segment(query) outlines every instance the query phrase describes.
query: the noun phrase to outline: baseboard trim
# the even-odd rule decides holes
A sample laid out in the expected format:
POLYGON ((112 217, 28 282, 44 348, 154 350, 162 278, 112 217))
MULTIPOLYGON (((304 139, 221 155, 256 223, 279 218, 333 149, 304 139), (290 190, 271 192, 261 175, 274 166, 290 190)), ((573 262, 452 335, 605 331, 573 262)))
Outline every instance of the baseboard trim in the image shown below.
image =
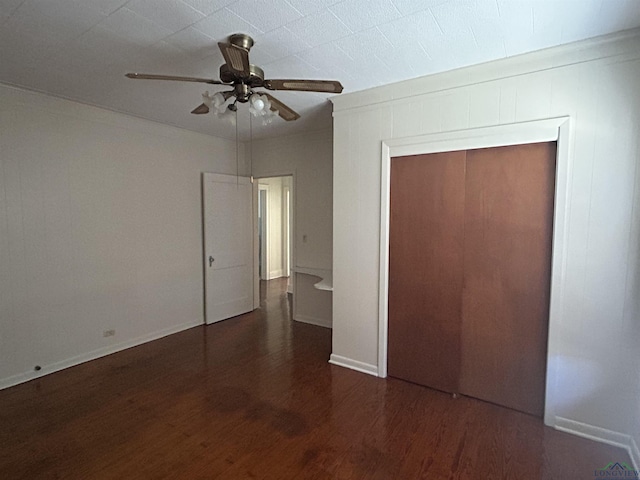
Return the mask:
POLYGON ((561 431, 578 436, 602 443, 622 448, 627 451, 633 464, 633 468, 637 471, 640 459, 640 455, 638 451, 638 447, 633 438, 629 435, 602 428, 568 419, 556 416, 554 428, 561 431))
POLYGON ((375 376, 378 376, 378 369, 376 365, 374 365, 362 362, 338 355, 335 354, 331 354, 329 362, 331 364, 347 368, 363 373, 375 376))
POLYGON ((332 327, 332 321, 329 319, 323 319, 299 314, 292 318, 296 321, 309 324, 318 326, 331 329, 332 327))
POLYGON ((269 271, 268 279, 270 280, 279 278, 284 277, 286 276, 286 272, 284 270, 280 269, 281 270, 274 270, 270 272, 269 271))
POLYGON ((42 370, 37 372, 33 371, 26 372, 8 377, 0 380, 0 390, 4 389, 42 377, 65 369, 124 350, 186 330, 203 324, 201 320, 188 322, 177 325, 139 337, 113 345, 107 346, 57 362, 46 365, 42 365, 42 370))

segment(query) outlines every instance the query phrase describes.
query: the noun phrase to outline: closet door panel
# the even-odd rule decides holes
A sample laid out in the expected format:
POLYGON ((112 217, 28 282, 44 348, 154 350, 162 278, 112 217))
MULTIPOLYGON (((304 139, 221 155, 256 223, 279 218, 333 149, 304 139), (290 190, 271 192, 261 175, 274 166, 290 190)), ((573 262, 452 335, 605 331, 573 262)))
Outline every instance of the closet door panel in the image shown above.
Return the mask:
POLYGON ((462 317, 460 391, 465 394, 539 416, 543 415, 545 384, 551 263, 551 253, 556 143, 552 142, 467 151, 465 200, 464 283, 462 298, 462 317))
POLYGON ((460 343, 464 210, 464 183, 465 151, 393 158, 391 163, 390 196, 389 300, 388 373, 392 376, 445 391, 457 392, 460 361, 460 343))

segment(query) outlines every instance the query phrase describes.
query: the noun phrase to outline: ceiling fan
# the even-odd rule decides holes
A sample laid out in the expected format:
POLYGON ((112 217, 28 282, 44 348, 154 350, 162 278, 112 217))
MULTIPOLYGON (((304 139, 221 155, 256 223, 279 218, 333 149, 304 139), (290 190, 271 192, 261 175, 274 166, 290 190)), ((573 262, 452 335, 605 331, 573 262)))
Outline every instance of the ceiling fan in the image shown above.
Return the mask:
POLYGON ((253 39, 248 35, 239 33, 229 36, 228 43, 220 42, 218 44, 226 63, 220 66, 220 80, 202 78, 135 73, 126 73, 127 78, 155 80, 183 81, 230 86, 232 90, 221 92, 211 95, 207 92, 203 96, 203 103, 193 110, 191 114, 207 114, 213 108, 217 114, 222 114, 228 110, 237 111, 237 102, 244 103, 250 102, 250 110, 252 114, 270 117, 278 115, 286 121, 292 121, 297 119, 301 116, 292 109, 268 93, 262 91, 256 92, 255 88, 264 88, 268 90, 304 91, 328 93, 342 93, 343 87, 340 82, 331 80, 303 80, 283 79, 269 80, 264 78, 264 71, 259 67, 249 62, 249 52, 254 43, 253 39), (236 97, 234 101, 229 104, 225 103, 232 97, 236 97))

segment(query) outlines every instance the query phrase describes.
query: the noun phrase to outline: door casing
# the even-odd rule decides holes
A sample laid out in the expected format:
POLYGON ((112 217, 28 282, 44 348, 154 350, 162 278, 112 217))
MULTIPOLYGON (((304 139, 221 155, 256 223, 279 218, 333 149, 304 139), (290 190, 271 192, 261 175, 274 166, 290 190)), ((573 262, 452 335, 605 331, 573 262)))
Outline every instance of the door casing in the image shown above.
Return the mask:
POLYGON ((258 225, 259 245, 259 266, 258 273, 261 280, 265 280, 268 279, 269 266, 268 244, 269 240, 269 208, 268 204, 269 200, 269 185, 258 185, 258 194, 259 198, 258 203, 259 215, 262 219, 262 223, 258 225))

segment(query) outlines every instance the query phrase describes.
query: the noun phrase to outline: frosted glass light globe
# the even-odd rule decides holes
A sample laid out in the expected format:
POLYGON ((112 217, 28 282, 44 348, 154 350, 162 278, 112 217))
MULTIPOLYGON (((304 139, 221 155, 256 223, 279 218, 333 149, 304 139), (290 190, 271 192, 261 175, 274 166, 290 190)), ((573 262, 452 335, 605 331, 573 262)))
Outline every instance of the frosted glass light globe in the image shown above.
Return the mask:
POLYGON ((265 102, 261 99, 259 95, 255 94, 251 96, 251 103, 254 108, 259 111, 263 110, 265 106, 265 102))
POLYGON ((212 98, 213 99, 213 103, 215 107, 219 107, 223 105, 226 101, 226 100, 222 94, 218 92, 219 93, 214 94, 212 98))

